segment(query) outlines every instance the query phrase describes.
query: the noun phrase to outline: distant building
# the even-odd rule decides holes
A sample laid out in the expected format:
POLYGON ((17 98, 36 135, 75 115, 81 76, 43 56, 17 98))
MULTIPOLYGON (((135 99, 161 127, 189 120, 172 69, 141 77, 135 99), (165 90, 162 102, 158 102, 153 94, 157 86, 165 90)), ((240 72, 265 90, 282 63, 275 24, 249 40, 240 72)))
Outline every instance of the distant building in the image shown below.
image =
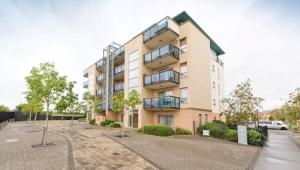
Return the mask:
POLYGON ((259 114, 259 120, 265 120, 263 121, 268 120, 271 118, 269 117, 273 117, 274 118, 276 114, 277 116, 278 112, 274 110, 267 110, 262 112, 259 114))

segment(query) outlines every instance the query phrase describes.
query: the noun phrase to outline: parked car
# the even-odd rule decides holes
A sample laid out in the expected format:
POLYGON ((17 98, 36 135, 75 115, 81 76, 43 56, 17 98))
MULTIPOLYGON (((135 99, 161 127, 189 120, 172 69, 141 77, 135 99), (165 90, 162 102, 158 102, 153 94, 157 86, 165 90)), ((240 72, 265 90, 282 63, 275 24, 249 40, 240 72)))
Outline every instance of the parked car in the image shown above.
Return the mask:
MULTIPOLYGON (((281 121, 259 121, 258 123, 260 128, 261 127, 267 126, 269 130, 270 129, 286 130, 288 129, 288 126, 281 121)), ((248 125, 248 127, 253 128, 257 127, 256 126, 256 123, 258 122, 250 122, 248 125)))

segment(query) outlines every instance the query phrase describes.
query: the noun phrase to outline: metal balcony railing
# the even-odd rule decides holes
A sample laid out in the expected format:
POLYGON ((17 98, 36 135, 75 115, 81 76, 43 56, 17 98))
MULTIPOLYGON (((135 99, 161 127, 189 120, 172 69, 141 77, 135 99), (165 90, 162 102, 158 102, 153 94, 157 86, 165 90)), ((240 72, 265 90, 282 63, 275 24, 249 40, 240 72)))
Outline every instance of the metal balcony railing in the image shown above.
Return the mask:
POLYGON ((103 58, 101 59, 97 62, 96 63, 96 67, 101 67, 106 64, 106 60, 107 59, 103 58))
POLYGON ((178 84, 179 84, 180 80, 180 73, 177 72, 173 70, 167 70, 155 74, 149 75, 144 76, 144 86, 148 86, 156 84, 168 82, 172 82, 178 84))
POLYGON ((114 85, 114 90, 115 92, 124 91, 124 83, 119 83, 114 85))
POLYGON ((124 64, 120 65, 114 68, 114 75, 116 75, 120 73, 124 72, 124 64))
POLYGON ((105 76, 106 75, 102 74, 98 76, 97 75, 96 80, 97 82, 101 82, 105 80, 105 76))
POLYGON ((144 42, 148 40, 157 35, 164 30, 168 29, 168 18, 164 18, 164 19, 150 27, 146 30, 144 31, 143 36, 144 42))
POLYGON ((117 49, 112 53, 112 57, 115 58, 119 56, 121 55, 119 54, 122 54, 125 50, 124 46, 121 46, 121 47, 117 49))
POLYGON ((86 88, 88 87, 89 83, 89 81, 85 81, 84 83, 83 81, 83 87, 86 88))
POLYGON ((170 44, 166 44, 168 45, 165 45, 148 53, 144 55, 144 64, 146 64, 153 61, 154 60, 167 56, 171 56, 177 59, 179 59, 179 49, 176 47, 170 44))
POLYGON ((144 100, 143 105, 144 109, 180 109, 180 99, 179 97, 171 96, 162 96, 164 97, 148 98, 144 98, 144 100))

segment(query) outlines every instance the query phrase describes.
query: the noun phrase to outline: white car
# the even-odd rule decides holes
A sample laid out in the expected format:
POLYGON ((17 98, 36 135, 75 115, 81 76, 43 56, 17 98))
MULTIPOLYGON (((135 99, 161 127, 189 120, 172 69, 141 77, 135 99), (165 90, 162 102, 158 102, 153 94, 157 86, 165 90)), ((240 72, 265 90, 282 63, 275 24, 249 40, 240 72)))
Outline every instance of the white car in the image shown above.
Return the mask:
POLYGON ((258 124, 258 126, 267 126, 269 130, 270 129, 275 129, 286 130, 288 129, 288 125, 287 125, 283 123, 281 122, 283 121, 259 121, 258 124))

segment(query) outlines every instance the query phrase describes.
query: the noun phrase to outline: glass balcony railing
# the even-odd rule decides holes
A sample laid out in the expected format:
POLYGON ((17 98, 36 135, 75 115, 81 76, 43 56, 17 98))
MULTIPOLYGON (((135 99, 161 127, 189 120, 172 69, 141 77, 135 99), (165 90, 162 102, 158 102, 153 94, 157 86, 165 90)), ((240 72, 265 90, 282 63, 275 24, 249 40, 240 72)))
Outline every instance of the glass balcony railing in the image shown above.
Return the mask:
POLYGON ((84 77, 88 77, 88 70, 87 69, 83 71, 83 75, 84 77))
POLYGON ((150 75, 146 75, 144 78, 144 86, 148 86, 156 84, 168 82, 172 82, 178 84, 179 84, 180 80, 180 73, 177 72, 173 70, 166 70, 168 71, 164 71, 154 74, 150 75))
POLYGON ((96 90, 96 96, 103 96, 105 94, 106 90, 106 88, 104 88, 96 90))
POLYGON ((144 100, 143 105, 144 109, 180 109, 180 99, 179 97, 171 96, 162 96, 164 97, 148 98, 144 98, 144 100))
POLYGON ((83 81, 83 86, 84 88, 88 88, 89 82, 90 81, 85 81, 84 83, 83 81))
POLYGON ((171 56, 177 59, 179 59, 179 49, 176 47, 170 44, 166 44, 168 45, 164 45, 164 46, 154 50, 144 55, 144 64, 146 64, 160 58, 167 56, 171 56))
POLYGON ((114 68, 114 75, 116 75, 122 72, 124 72, 124 64, 120 65, 114 68))
POLYGON ((96 67, 99 67, 97 68, 101 67, 106 64, 106 60, 107 59, 103 58, 101 59, 97 62, 96 63, 96 67))
POLYGON ((121 47, 117 49, 112 53, 112 57, 115 58, 119 56, 121 55, 119 54, 122 54, 125 50, 125 49, 122 45, 121 47))
POLYGON ((101 82, 105 80, 105 76, 106 75, 102 74, 98 76, 97 75, 96 80, 97 82, 101 82))
POLYGON ((145 31, 144 31, 143 35, 144 39, 144 42, 148 40, 157 35, 162 31, 168 29, 168 18, 164 18, 164 19, 157 23, 152 26, 145 31))
POLYGON ((124 91, 124 83, 119 83, 114 85, 114 90, 115 92, 124 91))

